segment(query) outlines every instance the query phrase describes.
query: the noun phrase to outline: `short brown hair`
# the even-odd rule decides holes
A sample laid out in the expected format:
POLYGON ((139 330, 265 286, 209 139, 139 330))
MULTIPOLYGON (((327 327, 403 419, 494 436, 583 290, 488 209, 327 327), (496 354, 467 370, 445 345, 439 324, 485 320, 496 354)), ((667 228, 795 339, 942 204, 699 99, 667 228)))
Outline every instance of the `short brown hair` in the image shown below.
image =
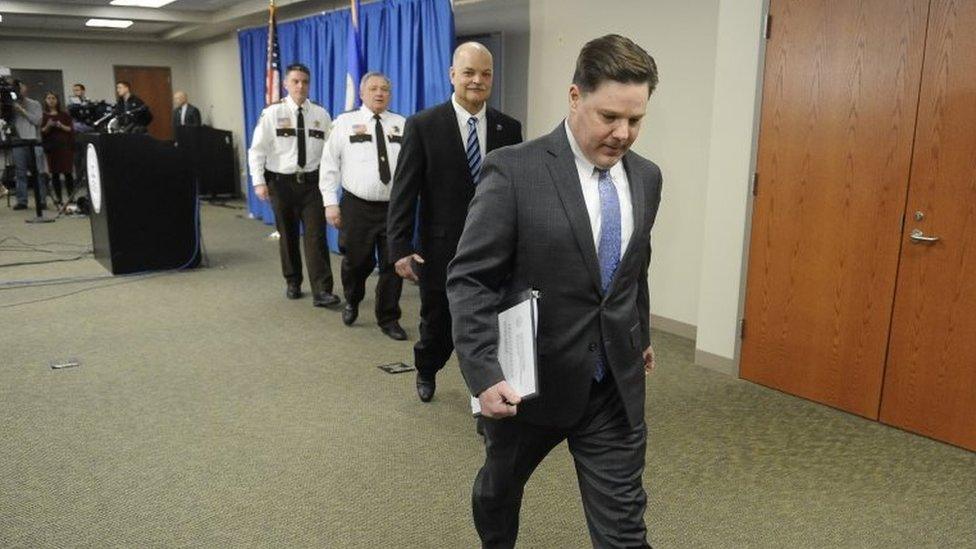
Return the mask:
POLYGON ((626 37, 615 34, 609 34, 586 43, 581 50, 577 60, 573 81, 582 93, 592 92, 607 79, 622 83, 648 83, 649 95, 654 91, 658 83, 657 67, 653 58, 642 48, 626 37))

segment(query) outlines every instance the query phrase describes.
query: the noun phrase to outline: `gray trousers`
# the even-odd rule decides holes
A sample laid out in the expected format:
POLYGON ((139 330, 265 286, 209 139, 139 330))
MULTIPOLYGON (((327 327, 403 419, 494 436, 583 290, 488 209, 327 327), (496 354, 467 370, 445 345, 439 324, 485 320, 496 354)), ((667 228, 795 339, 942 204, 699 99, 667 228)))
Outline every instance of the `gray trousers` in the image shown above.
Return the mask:
POLYGON ((568 429, 535 426, 511 419, 496 420, 480 418, 486 443, 486 459, 474 482, 473 509, 475 525, 484 548, 511 548, 515 546, 518 529, 520 508, 525 484, 536 467, 555 446, 566 439, 574 460, 588 528, 593 546, 599 548, 649 547, 644 520, 647 499, 642 483, 646 444, 646 425, 630 426, 613 380, 608 377, 600 383, 594 383, 585 413, 577 425, 568 429))

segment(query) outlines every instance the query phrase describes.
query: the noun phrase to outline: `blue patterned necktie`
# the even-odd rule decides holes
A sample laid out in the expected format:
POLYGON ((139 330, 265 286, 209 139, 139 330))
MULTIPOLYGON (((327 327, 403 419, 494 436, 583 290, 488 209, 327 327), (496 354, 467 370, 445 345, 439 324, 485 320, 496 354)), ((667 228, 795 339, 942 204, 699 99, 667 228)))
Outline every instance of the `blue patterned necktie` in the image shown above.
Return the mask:
POLYGON ((481 167, 481 156, 477 130, 478 118, 471 116, 468 121, 468 131, 466 151, 468 167, 472 177, 473 182, 477 185, 481 167))
MULTIPOLYGON (((596 168, 599 177, 600 217, 600 236, 598 250, 602 289, 605 294, 608 290, 620 261, 621 247, 621 214, 618 194, 608 170, 596 168)), ((603 380, 606 373, 605 359, 602 351, 597 357, 594 378, 598 382, 603 380)))

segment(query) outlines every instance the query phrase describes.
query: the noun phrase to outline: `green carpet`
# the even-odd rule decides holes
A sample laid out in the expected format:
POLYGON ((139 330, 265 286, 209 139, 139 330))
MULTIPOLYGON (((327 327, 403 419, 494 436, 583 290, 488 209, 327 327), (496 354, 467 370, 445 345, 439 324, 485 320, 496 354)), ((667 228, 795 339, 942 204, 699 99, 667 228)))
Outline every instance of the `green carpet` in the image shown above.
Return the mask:
MULTIPOLYGON (((433 404, 421 404, 415 396, 413 374, 389 375, 375 368, 380 363, 412 359, 411 345, 383 338, 373 322, 371 298, 363 304, 357 326, 344 328, 337 312, 312 308, 310 299, 284 300, 275 242, 265 239, 271 228, 243 217, 243 210, 203 206, 203 228, 210 267, 182 273, 0 291, 0 547, 476 547, 478 542, 470 516, 470 487, 484 451, 467 412, 467 394, 454 361, 442 372, 433 404), (52 371, 50 360, 79 357, 81 367, 52 371)), ((663 333, 654 334, 660 369, 648 379, 647 520, 652 544, 664 547, 976 547, 976 454, 887 427, 694 366, 692 342, 663 333)), ((571 459, 563 444, 541 465, 527 487, 519 536, 521 547, 561 548, 589 546, 571 459)), ((16 237, 55 253, 19 251, 13 239, 0 244, 0 264, 73 257, 68 243, 91 246, 87 219, 65 219, 40 227, 22 223, 28 215, 0 206, 0 238, 16 237)), ((1 281, 104 274, 102 267, 87 257, 77 261, 0 268, 1 281)), ((406 285, 402 302, 408 332, 414 341, 419 304, 416 287, 406 285)))

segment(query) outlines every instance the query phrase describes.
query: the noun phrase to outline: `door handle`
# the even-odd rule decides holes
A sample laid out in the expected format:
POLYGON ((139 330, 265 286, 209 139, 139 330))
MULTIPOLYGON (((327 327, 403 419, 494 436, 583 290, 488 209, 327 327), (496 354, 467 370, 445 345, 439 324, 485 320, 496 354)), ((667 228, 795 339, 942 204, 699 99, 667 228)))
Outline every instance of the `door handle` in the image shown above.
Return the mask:
POLYGON ((914 229, 909 236, 913 243, 930 243, 935 242, 940 240, 940 237, 936 236, 926 236, 921 229, 914 229))

